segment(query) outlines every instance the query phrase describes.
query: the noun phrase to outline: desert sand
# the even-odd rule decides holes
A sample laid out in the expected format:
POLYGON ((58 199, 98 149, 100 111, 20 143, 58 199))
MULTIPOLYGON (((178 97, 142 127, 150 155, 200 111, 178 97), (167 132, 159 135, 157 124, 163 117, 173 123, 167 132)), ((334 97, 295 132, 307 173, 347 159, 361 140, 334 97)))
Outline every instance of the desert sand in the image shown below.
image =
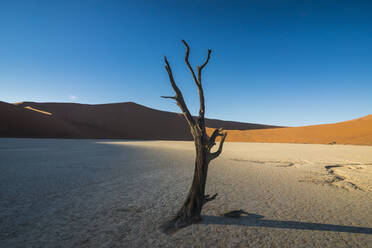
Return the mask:
POLYGON ((159 225, 177 211, 184 199, 191 182, 193 173, 194 147, 192 142, 182 141, 119 141, 97 140, 33 139, 0 139, 0 242, 2 247, 372 247, 372 146, 250 143, 225 143, 223 154, 210 164, 207 186, 207 194, 218 193, 218 198, 203 207, 203 221, 183 229, 172 235, 162 234, 158 229, 159 225), (227 211, 243 209, 250 214, 237 219, 219 216, 227 211))
MULTIPOLYGON (((244 142, 294 143, 325 144, 344 144, 367 145, 372 145, 372 115, 368 115, 361 118, 348 121, 331 124, 316 125, 299 127, 282 128, 258 130, 233 130, 229 131, 229 135, 227 137, 227 141, 244 142)), ((212 133, 211 128, 207 132, 212 133)))

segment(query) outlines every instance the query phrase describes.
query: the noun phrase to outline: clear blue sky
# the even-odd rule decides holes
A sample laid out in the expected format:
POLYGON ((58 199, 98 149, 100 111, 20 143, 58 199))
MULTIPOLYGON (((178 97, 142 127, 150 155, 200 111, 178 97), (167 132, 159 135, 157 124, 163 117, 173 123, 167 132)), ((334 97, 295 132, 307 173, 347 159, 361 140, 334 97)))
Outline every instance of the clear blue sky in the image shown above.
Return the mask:
POLYGON ((133 101, 157 109, 180 112, 172 100, 159 98, 163 95, 171 95, 172 91, 164 67, 163 56, 167 55, 172 66, 177 83, 182 90, 193 114, 197 114, 198 104, 197 91, 184 63, 184 48, 180 39, 187 40, 191 48, 190 60, 194 66, 205 60, 208 47, 213 50, 210 62, 204 71, 204 83, 207 117, 248 122, 295 126, 335 122, 360 117, 372 113, 372 1, 263 1, 118 1, 100 0, 72 1, 0 0, 0 100, 9 102, 26 101, 55 101, 60 102, 103 103, 133 101))

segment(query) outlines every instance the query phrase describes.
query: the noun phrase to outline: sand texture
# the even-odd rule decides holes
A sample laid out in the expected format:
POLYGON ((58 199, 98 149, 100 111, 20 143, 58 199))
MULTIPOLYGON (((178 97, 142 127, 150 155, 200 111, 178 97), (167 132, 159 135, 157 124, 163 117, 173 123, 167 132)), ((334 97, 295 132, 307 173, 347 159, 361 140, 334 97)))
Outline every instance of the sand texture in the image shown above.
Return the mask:
POLYGON ((207 183, 207 194, 219 193, 217 199, 204 206, 202 222, 183 229, 172 235, 165 235, 159 232, 158 226, 178 210, 184 199, 191 182, 193 171, 194 149, 193 142, 149 141, 69 140, 59 139, 0 139, 0 247, 207 247, 372 247, 372 146, 250 143, 225 143, 223 154, 211 163, 207 183), (238 219, 222 217, 223 213, 241 209, 249 213, 238 219))

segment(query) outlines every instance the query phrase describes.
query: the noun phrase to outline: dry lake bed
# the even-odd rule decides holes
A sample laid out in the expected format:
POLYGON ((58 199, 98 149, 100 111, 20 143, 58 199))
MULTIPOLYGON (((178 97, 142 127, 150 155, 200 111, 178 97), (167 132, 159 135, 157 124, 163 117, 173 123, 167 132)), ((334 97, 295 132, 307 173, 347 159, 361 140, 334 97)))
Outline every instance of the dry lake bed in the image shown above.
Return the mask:
POLYGON ((159 225, 173 215, 181 205, 191 183, 193 171, 194 149, 192 142, 155 141, 66 140, 62 139, 0 139, 0 247, 189 247, 372 247, 372 146, 246 143, 226 143, 222 155, 210 164, 207 185, 207 194, 219 193, 217 199, 204 206, 202 222, 183 229, 172 235, 162 234, 158 229, 159 225), (236 220, 220 216, 225 212, 241 209, 250 213, 236 220))

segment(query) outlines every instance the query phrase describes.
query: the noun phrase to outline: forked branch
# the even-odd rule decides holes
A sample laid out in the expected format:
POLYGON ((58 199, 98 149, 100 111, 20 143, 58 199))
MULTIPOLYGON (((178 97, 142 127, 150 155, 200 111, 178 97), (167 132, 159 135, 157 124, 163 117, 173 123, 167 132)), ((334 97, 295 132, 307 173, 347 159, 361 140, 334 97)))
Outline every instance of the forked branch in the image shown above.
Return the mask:
POLYGON ((221 154, 224 142, 227 135, 227 132, 223 133, 222 136, 221 141, 220 141, 218 150, 216 152, 210 153, 210 160, 212 160, 216 158, 221 154))
POLYGON ((198 89, 200 105, 199 115, 199 119, 198 121, 200 130, 204 133, 205 133, 205 122, 204 118, 205 114, 205 106, 204 95, 202 87, 202 82, 201 78, 202 74, 202 70, 207 64, 210 58, 210 55, 212 51, 210 48, 208 51, 208 55, 206 60, 201 66, 197 66, 198 77, 197 79, 194 71, 189 61, 189 54, 190 50, 189 46, 184 39, 182 41, 186 48, 185 58, 185 62, 189 69, 191 73, 195 83, 197 85, 198 89))
POLYGON ((198 81, 201 86, 201 77, 202 69, 206 66, 209 61, 210 57, 210 55, 212 51, 211 49, 208 49, 208 53, 206 61, 202 65, 197 67, 198 75, 198 81))
POLYGON ((209 139, 208 143, 208 147, 209 151, 216 143, 215 142, 217 137, 219 136, 223 136, 223 132, 222 134, 223 128, 217 128, 217 130, 216 128, 209 139))

